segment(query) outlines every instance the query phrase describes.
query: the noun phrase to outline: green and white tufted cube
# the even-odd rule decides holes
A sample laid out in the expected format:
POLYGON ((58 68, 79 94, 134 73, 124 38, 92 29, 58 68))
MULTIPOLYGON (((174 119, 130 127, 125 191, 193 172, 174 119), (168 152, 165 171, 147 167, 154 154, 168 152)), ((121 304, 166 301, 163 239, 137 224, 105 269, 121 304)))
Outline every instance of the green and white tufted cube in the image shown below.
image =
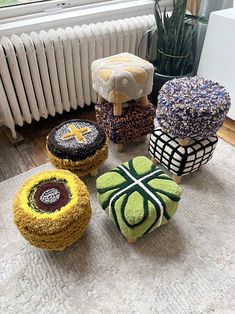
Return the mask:
POLYGON ((173 216, 177 209, 181 194, 181 188, 168 175, 155 165, 146 157, 142 156, 138 156, 100 176, 97 180, 97 187, 98 199, 102 207, 110 218, 117 226, 120 231, 127 239, 129 243, 134 243, 140 237, 147 233, 152 231, 169 220, 173 216))

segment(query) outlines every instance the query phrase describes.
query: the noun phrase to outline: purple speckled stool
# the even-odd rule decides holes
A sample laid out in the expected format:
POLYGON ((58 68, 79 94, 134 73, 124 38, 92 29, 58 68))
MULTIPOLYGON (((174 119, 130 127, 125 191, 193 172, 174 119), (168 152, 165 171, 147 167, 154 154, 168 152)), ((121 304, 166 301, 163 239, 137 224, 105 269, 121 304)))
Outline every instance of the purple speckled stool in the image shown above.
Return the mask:
POLYGON ((158 99, 157 116, 157 120, 160 126, 166 131, 172 135, 182 139, 193 139, 198 140, 207 138, 212 135, 215 135, 216 133, 222 125, 231 104, 230 96, 223 86, 216 82, 197 77, 184 77, 169 81, 165 84, 160 91, 158 99))

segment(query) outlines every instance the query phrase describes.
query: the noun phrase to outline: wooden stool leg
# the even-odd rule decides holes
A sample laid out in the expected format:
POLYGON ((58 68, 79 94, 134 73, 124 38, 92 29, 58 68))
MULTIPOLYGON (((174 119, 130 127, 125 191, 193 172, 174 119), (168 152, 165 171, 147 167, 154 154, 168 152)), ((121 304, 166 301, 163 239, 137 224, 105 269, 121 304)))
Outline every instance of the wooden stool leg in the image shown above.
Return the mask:
POLYGON ((153 157, 151 157, 151 159, 152 163, 156 165, 159 164, 159 161, 157 160, 153 157))
POLYGON ((116 144, 115 145, 116 149, 118 152, 122 152, 123 150, 123 144, 118 143, 116 144))
POLYGON ((172 178, 178 185, 181 181, 182 176, 181 178, 181 176, 178 176, 174 174, 173 173, 172 178))
POLYGON ((134 244, 137 240, 137 238, 127 238, 127 242, 130 244, 134 244))
POLYGON ((92 176, 96 176, 98 172, 98 169, 92 169, 90 172, 91 177, 92 176))
POLYGON ((113 104, 113 114, 116 116, 121 116, 122 114, 122 104, 120 103, 117 103, 113 104))
POLYGON ((144 97, 140 97, 139 100, 140 103, 142 107, 147 107, 149 102, 148 103, 148 99, 147 96, 142 96, 144 97))
POLYGON ((140 142, 145 142, 146 141, 146 137, 148 136, 144 135, 142 137, 141 135, 140 142))
POLYGON ((98 103, 102 105, 105 101, 105 100, 102 96, 98 95, 98 103))
POLYGON ((184 139, 179 139, 179 144, 182 146, 187 146, 189 143, 189 139, 187 138, 182 138, 184 139))
MULTIPOLYGON (((113 114, 116 116, 121 116, 122 114, 122 104, 120 103, 117 103, 113 104, 113 114)), ((116 146, 116 149, 118 152, 122 152, 123 150, 123 144, 118 143, 114 146, 116 146)))

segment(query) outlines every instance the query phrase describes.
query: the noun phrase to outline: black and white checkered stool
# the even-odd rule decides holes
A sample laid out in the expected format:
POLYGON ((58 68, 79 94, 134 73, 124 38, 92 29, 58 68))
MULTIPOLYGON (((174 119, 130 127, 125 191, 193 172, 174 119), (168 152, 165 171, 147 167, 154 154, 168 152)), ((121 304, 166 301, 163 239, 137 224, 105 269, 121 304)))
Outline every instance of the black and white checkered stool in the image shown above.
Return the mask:
POLYGON ((161 127, 156 127, 150 137, 149 148, 149 152, 152 158, 152 161, 158 162, 164 165, 173 175, 173 179, 178 183, 180 182, 182 176, 186 175, 195 171, 201 166, 207 163, 211 159, 218 140, 218 138, 216 135, 200 140, 190 140, 189 144, 185 146, 179 145, 179 139, 163 131, 162 131, 161 127))

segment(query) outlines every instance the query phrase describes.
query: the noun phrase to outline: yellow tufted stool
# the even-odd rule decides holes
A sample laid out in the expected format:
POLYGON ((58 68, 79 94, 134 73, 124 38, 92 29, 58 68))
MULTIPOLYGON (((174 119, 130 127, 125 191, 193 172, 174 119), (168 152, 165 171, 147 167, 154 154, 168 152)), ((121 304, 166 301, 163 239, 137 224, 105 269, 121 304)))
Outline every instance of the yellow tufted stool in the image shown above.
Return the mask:
POLYGON ((72 244, 82 236, 86 229, 90 220, 91 214, 90 196, 84 183, 74 174, 66 170, 48 170, 37 174, 28 179, 20 188, 15 197, 13 205, 14 221, 22 236, 32 245, 40 248, 59 251, 64 249, 72 244))
MULTIPOLYGON (((118 121, 128 129, 129 125, 128 124, 137 115, 144 125, 143 119, 148 122, 148 126, 143 128, 142 129, 142 134, 138 134, 138 137, 148 134, 153 124, 153 118, 152 106, 149 102, 147 96, 152 92, 153 75, 154 69, 152 64, 130 53, 121 53, 116 55, 97 60, 93 62, 91 67, 92 71, 93 88, 95 89, 98 94, 98 112, 97 117, 98 123, 104 127, 112 140, 116 143, 117 150, 122 150, 125 140, 122 138, 118 138, 118 134, 123 133, 118 129, 114 130, 115 134, 109 131, 112 117, 108 114, 109 107, 108 105, 112 104, 113 116, 120 117, 121 115, 123 119, 113 121, 113 125, 117 126, 118 121), (135 112, 123 112, 123 107, 126 108, 123 104, 132 100, 136 103, 137 103, 137 113, 135 112), (147 121, 143 115, 145 109, 146 118, 151 117, 150 121, 147 121), (127 114, 127 119, 123 117, 125 113, 127 114), (105 109, 100 106, 105 105, 105 109)), ((126 139, 130 140, 131 135, 126 137, 126 139)), ((132 135, 138 133, 130 131, 132 135)))

